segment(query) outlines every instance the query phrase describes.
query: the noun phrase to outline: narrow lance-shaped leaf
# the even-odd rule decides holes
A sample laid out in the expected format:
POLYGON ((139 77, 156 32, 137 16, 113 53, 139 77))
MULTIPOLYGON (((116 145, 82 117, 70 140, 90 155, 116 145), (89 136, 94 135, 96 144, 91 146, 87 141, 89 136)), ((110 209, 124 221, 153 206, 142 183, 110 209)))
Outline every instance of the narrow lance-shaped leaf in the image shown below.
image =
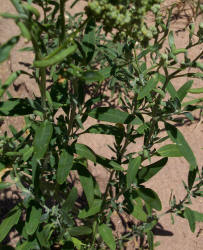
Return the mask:
POLYGON ((22 4, 20 0, 10 0, 13 5, 17 11, 17 12, 21 14, 25 13, 24 8, 23 10, 22 4))
POLYGON ((115 136, 120 134, 120 129, 114 126, 105 124, 98 124, 94 125, 90 127, 82 133, 89 133, 98 134, 113 135, 115 136))
POLYGON ((188 144, 185 139, 181 132, 174 126, 168 123, 165 123, 165 127, 168 134, 171 140, 178 146, 180 151, 184 157, 189 163, 190 164, 190 168, 193 169, 197 167, 196 159, 193 153, 193 152, 188 144))
POLYGON ((0 90, 0 98, 1 98, 9 87, 18 77, 21 73, 21 71, 17 71, 13 73, 12 73, 1 87, 0 90))
POLYGON ((168 160, 168 158, 162 158, 162 159, 156 162, 145 167, 144 167, 138 171, 137 176, 138 184, 144 183, 145 182, 149 180, 150 179, 160 171, 166 164, 168 160))
POLYGON ((72 167, 73 163, 73 155, 72 155, 68 152, 65 150, 63 150, 60 156, 59 162, 56 174, 56 178, 57 182, 61 185, 62 184, 66 181, 68 175, 72 167))
POLYGON ((37 208, 37 207, 33 205, 31 208, 31 210, 29 214, 26 215, 29 217, 26 221, 25 226, 26 231, 28 235, 33 235, 37 229, 38 225, 39 225, 41 216, 42 214, 42 210, 41 208, 37 208))
POLYGON ((41 228, 39 232, 39 228, 36 234, 37 236, 38 242, 39 240, 40 245, 46 249, 48 249, 46 248, 50 249, 50 242, 49 240, 52 234, 53 230, 53 222, 52 224, 48 224, 43 227, 41 231, 41 228))
POLYGON ((92 205, 94 200, 94 183, 93 178, 89 171, 87 170, 86 166, 81 164, 77 169, 79 175, 80 181, 82 185, 84 192, 88 202, 89 207, 90 209, 92 205))
POLYGON ((38 61, 34 61, 33 66, 39 68, 43 68, 51 66, 61 62, 63 59, 69 56, 75 52, 77 48, 77 45, 74 45, 66 49, 64 49, 60 51, 59 52, 48 59, 43 59, 38 61))
POLYGON ((115 123, 128 124, 132 122, 135 118, 135 116, 131 115, 126 112, 125 112, 115 109, 108 107, 100 107, 96 108, 91 111, 90 111, 88 115, 91 117, 101 121, 105 121, 115 123))
POLYGON ((198 94, 203 93, 203 88, 194 88, 192 89, 191 89, 187 92, 194 94, 198 94))
POLYGON ((152 231, 151 230, 147 232, 147 239, 149 246, 149 250, 154 250, 154 236, 152 231))
POLYGON ((195 221, 199 222, 203 222, 203 213, 197 212, 199 211, 192 210, 193 213, 195 218, 195 221))
POLYGON ((137 179, 136 176, 140 166, 141 162, 141 158, 139 155, 137 158, 133 159, 131 159, 128 167, 127 174, 127 188, 129 188, 133 182, 137 179))
POLYGON ((106 224, 103 224, 99 226, 98 229, 100 235, 104 241, 111 250, 115 250, 116 248, 116 244, 113 236, 112 231, 106 224))
POLYGON ((39 127, 37 127, 33 143, 34 151, 33 149, 34 154, 32 160, 32 180, 34 185, 37 185, 37 180, 36 178, 38 169, 37 168, 37 161, 43 158, 43 157, 47 151, 52 135, 53 131, 53 128, 52 123, 47 120, 46 120, 42 123, 41 123, 39 127))
POLYGON ((34 110, 33 105, 32 107, 31 102, 29 99, 25 98, 26 99, 16 98, 12 98, 0 103, 0 115, 3 116, 20 116, 25 115, 32 114, 34 110))
POLYGON ((189 225, 192 232, 196 231, 195 230, 195 217, 193 212, 190 208, 186 207, 184 211, 184 217, 188 219, 189 225))
POLYGON ((180 90, 177 91, 180 102, 182 102, 185 97, 187 94, 193 83, 193 80, 191 80, 187 81, 181 88, 178 89, 180 90))
POLYGON ((196 169, 190 169, 189 173, 188 174, 188 188, 191 190, 195 181, 198 170, 198 168, 194 168, 196 169))
POLYGON ((90 62, 94 55, 95 47, 95 21, 92 19, 90 19, 86 26, 85 33, 83 37, 82 43, 82 47, 85 53, 86 59, 86 63, 88 64, 90 62))
POLYGON ((160 156, 167 157, 179 157, 183 156, 179 149, 179 147, 175 144, 167 144, 169 145, 165 145, 158 149, 157 152, 160 156))
POLYGON ((87 71, 82 74, 82 79, 86 81, 86 83, 90 83, 88 84, 99 81, 100 82, 104 80, 106 78, 98 71, 87 71))
POLYGON ((92 229, 90 227, 86 226, 77 226, 79 227, 74 227, 69 229, 69 232, 71 236, 77 236, 88 235, 92 233, 92 229))
POLYGON ((43 157, 47 150, 49 145, 49 143, 51 139, 53 131, 53 128, 52 123, 47 120, 46 120, 36 129, 36 133, 35 135, 33 144, 34 148, 34 157, 39 160, 40 159, 43 157))
POLYGON ((102 200, 98 199, 94 199, 93 203, 90 209, 87 210, 87 211, 84 209, 79 212, 79 216, 78 214, 79 219, 84 219, 88 217, 92 216, 100 212, 102 207, 102 200))
POLYGON ((4 44, 0 46, 0 63, 1 63, 6 60, 7 60, 10 55, 10 52, 11 50, 16 44, 19 40, 19 36, 14 36, 16 37, 13 37, 4 44))
MULTIPOLYGON (((178 94, 176 90, 170 80, 167 84, 166 89, 170 95, 173 99, 175 98, 179 98, 178 94)), ((163 85, 164 83, 165 85, 166 77, 164 75, 160 74, 159 73, 159 78, 163 85)))
POLYGON ((73 187, 68 195, 68 196, 65 202, 62 207, 62 210, 66 213, 68 213, 74 206, 76 199, 77 201, 78 196, 77 189, 74 187, 73 187))
POLYGON ((155 88, 158 83, 159 79, 159 75, 157 73, 154 78, 153 76, 147 83, 146 86, 145 85, 138 94, 138 100, 142 99, 148 95, 149 95, 150 92, 155 88))
POLYGON ((76 143, 75 146, 75 150, 78 155, 82 158, 90 160, 96 163, 96 157, 93 151, 87 146, 83 144, 76 143))
POLYGON ((145 222, 147 221, 147 217, 148 217, 145 211, 144 212, 142 201, 140 197, 138 197, 137 199, 136 197, 135 203, 133 200, 133 210, 131 214, 137 219, 142 221, 145 222))
POLYGON ((175 44, 174 39, 173 31, 170 31, 168 37, 169 45, 172 51, 173 52, 176 48, 175 44))
POLYGON ((151 189, 143 187, 141 187, 136 190, 136 191, 139 197, 140 197, 149 205, 153 208, 159 211, 162 209, 161 201, 160 200, 157 194, 151 189))
POLYGON ((12 210, 9 214, 3 221, 0 225, 0 242, 5 238, 12 228, 13 226, 17 224, 19 219, 21 215, 21 210, 17 208, 16 208, 12 210))

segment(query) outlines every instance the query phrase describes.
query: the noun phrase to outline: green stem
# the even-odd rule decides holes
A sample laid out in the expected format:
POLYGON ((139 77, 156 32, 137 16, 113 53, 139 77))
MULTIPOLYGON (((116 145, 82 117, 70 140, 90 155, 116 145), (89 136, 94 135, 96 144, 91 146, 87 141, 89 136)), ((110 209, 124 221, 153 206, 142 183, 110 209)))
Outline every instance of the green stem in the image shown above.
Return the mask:
POLYGON ((96 239, 97 228, 98 226, 97 219, 96 219, 93 224, 93 237, 91 246, 90 250, 93 250, 94 248, 95 243, 96 239))
MULTIPOLYGON (((149 144, 154 133, 154 130, 157 123, 157 118, 156 120, 158 107, 160 103, 162 97, 161 94, 159 94, 155 101, 155 104, 152 109, 152 116, 150 130, 149 135, 145 144, 145 145, 147 148, 149 144)), ((164 84, 162 88, 162 89, 164 92, 166 88, 169 81, 169 77, 167 68, 165 66, 164 68, 165 76, 166 76, 164 84)))
MULTIPOLYGON (((38 83, 41 96, 41 102, 42 108, 44 112, 44 120, 46 117, 46 68, 41 68, 39 71, 39 81, 38 83)), ((35 59, 37 60, 41 60, 42 58, 41 52, 39 47, 37 43, 34 38, 32 38, 32 42, 35 54, 35 59)))
MULTIPOLYGON (((70 134, 72 130, 76 114, 76 110, 77 106, 75 102, 74 101, 73 99, 72 102, 72 106, 71 104, 72 108, 71 110, 70 117, 68 127, 67 135, 70 136, 70 134)), ((73 96, 77 97, 76 98, 77 100, 78 92, 78 84, 76 80, 74 80, 73 83, 73 96)))
POLYGON ((65 39, 65 14, 64 16, 65 12, 65 0, 60 0, 60 19, 61 33, 59 39, 60 46, 64 41, 65 39))
POLYGON ((105 192, 103 198, 102 206, 102 210, 104 210, 104 206, 106 203, 107 196, 110 188, 111 186, 111 182, 113 178, 113 176, 115 172, 115 170, 112 170, 112 171, 109 178, 108 183, 106 187, 105 192))

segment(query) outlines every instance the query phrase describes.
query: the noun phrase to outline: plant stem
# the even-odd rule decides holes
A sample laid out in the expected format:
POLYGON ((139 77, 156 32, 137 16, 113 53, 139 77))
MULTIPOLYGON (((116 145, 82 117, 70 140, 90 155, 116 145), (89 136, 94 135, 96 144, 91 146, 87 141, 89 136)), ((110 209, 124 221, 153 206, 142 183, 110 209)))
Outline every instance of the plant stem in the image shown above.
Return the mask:
MULTIPOLYGON (((39 83, 38 81, 39 88, 41 95, 41 105, 44 112, 44 120, 46 117, 46 68, 40 68, 39 71, 39 83)), ((32 42, 34 49, 35 55, 35 59, 37 60, 41 60, 42 58, 41 52, 37 43, 34 38, 32 38, 32 42)))
MULTIPOLYGON (((147 148, 149 144, 154 133, 155 126, 157 122, 158 122, 156 118, 157 116, 157 112, 159 104, 161 100, 161 94, 159 94, 155 101, 155 103, 152 109, 152 116, 150 130, 149 135, 145 144, 145 145, 147 148)), ((166 88, 169 81, 169 77, 167 68, 166 67, 162 67, 164 68, 165 76, 166 76, 164 84, 162 88, 162 89, 164 92, 166 88)))
POLYGON ((60 45, 64 42, 65 38, 65 14, 64 16, 65 10, 65 0, 60 0, 60 17, 61 31, 59 39, 59 43, 60 45))
MULTIPOLYGON (((77 106, 74 100, 72 99, 71 105, 72 107, 71 111, 70 116, 68 127, 67 135, 69 138, 72 128, 73 128, 74 118, 75 120, 76 110, 77 106)), ((73 94, 76 98, 77 100, 78 90, 78 84, 76 80, 73 80, 73 94)))
POLYGON ((94 248, 95 243, 96 239, 97 228, 98 224, 96 219, 93 224, 93 237, 91 246, 90 250, 93 250, 94 248))

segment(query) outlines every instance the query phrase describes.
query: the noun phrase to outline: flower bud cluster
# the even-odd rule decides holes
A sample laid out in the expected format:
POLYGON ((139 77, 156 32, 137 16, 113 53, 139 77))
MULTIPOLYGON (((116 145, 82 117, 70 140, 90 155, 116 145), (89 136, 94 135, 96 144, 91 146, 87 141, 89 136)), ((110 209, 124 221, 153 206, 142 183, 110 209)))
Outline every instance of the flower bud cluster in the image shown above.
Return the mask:
POLYGON ((114 30, 115 38, 118 40, 120 40, 127 36, 133 38, 134 40, 142 42, 151 39, 157 32, 155 25, 149 28, 144 21, 145 16, 148 11, 152 11, 156 16, 159 16, 160 6, 161 0, 89 0, 86 8, 86 12, 88 16, 94 17, 97 21, 102 23, 105 31, 108 33, 114 30))

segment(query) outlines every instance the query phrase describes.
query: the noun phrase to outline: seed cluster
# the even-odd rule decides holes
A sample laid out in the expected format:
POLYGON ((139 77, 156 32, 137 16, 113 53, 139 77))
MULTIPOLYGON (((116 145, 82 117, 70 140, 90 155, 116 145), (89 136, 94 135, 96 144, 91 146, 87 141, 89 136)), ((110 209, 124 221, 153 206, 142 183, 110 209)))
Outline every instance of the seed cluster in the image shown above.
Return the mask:
POLYGON ((86 8, 86 12, 88 16, 93 16, 98 21, 102 23, 104 30, 108 33, 115 29, 115 39, 120 40, 127 36, 132 38, 137 41, 143 42, 148 40, 152 38, 157 31, 155 25, 149 28, 144 21, 145 16, 148 11, 152 11, 156 16, 160 18, 159 13, 161 0, 89 0, 86 8))

